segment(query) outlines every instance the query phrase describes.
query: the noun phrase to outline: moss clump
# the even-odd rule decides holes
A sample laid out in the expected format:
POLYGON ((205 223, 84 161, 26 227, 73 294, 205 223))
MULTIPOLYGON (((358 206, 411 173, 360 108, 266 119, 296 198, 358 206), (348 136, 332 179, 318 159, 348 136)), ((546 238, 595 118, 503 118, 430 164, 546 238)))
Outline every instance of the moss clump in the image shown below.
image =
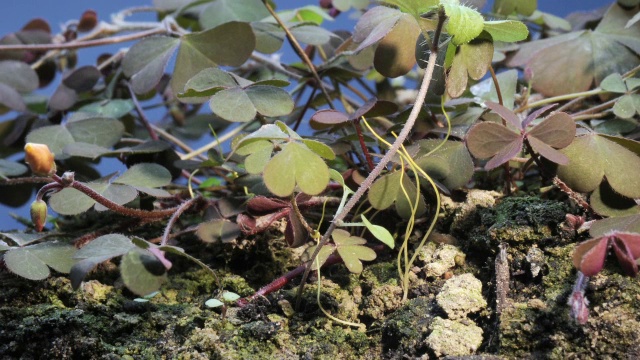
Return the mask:
POLYGON ((434 307, 433 301, 426 297, 420 297, 412 299, 405 305, 389 316, 384 322, 382 326, 382 340, 383 350, 388 358, 400 358, 404 356, 414 357, 418 356, 426 351, 424 341, 429 331, 429 327, 434 317, 433 313, 434 307))

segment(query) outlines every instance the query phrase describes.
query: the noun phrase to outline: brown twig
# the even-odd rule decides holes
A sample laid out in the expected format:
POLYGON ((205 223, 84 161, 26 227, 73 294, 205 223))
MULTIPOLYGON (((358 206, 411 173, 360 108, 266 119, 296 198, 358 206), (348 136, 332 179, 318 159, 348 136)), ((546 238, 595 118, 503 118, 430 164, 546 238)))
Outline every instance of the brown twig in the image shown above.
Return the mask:
POLYGON ((268 1, 264 0, 262 1, 268 11, 273 17, 279 25, 284 31, 295 52, 307 66, 316 82, 315 86, 319 88, 323 94, 329 106, 333 109, 334 107, 330 96, 323 84, 323 82, 317 72, 316 68, 300 45, 297 41, 295 37, 284 23, 276 13, 271 6, 268 1))

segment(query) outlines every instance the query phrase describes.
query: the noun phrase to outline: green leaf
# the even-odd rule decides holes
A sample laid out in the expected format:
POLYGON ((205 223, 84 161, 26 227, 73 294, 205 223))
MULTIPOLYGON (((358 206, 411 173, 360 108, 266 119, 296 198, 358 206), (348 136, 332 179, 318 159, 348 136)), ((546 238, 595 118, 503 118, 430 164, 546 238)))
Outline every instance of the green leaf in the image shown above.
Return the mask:
POLYGON ((41 127, 29 133, 26 139, 27 142, 46 144, 55 155, 56 159, 61 160, 68 158, 68 155, 63 152, 65 146, 77 142, 90 144, 99 146, 104 148, 108 148, 116 144, 121 138, 124 133, 124 127, 122 123, 115 119, 97 117, 78 121, 70 122, 63 125, 57 125, 41 127))
POLYGON ((41 260, 28 248, 16 248, 5 253, 3 258, 6 266, 11 272, 17 275, 30 280, 44 280, 49 276, 50 272, 46 264, 41 260))
POLYGON ((603 79, 599 86, 606 91, 618 93, 627 93, 627 88, 624 81, 623 82, 622 76, 618 73, 612 73, 603 79))
POLYGON ((456 45, 461 45, 469 42, 479 36, 483 29, 484 25, 484 20, 479 12, 473 9, 459 4, 458 0, 441 0, 441 4, 442 4, 448 17, 448 22, 446 26, 446 30, 452 37, 452 43, 456 45))
POLYGON ((294 103, 288 92, 278 87, 265 85, 253 85, 245 89, 246 94, 252 103, 257 112, 264 116, 273 117, 286 115, 290 114, 294 107, 294 103))
POLYGON ((640 214, 636 214, 634 215, 630 215, 599 220, 595 221, 592 225, 589 231, 590 235, 594 238, 601 237, 610 232, 615 231, 640 233, 640 214))
POLYGON ((124 255, 120 264, 120 271, 124 284, 134 293, 140 296, 144 296, 160 289, 160 287, 167 279, 165 267, 154 255, 147 251, 135 248, 124 255))
POLYGON ((241 235, 241 231, 237 224, 224 219, 219 219, 199 224, 196 231, 196 235, 205 243, 214 243, 218 242, 227 243, 231 242, 241 235))
POLYGON ((637 94, 628 94, 620 97, 615 103, 613 107, 613 111, 616 116, 623 119, 628 119, 633 117, 637 113, 636 107, 636 103, 640 103, 640 96, 637 94))
POLYGON ((184 35, 181 39, 180 49, 177 56, 175 68, 171 83, 172 90, 177 94, 182 92, 187 81, 204 69, 219 66, 240 66, 247 60, 255 48, 255 37, 250 25, 243 22, 231 21, 206 31, 184 35))
POLYGON ((44 238, 49 234, 43 233, 37 233, 33 234, 29 233, 24 233, 12 232, 10 233, 6 232, 4 233, 0 233, 0 235, 6 238, 18 246, 23 247, 29 244, 40 240, 44 238))
POLYGON ((247 122, 253 120, 256 115, 256 109, 246 92, 241 87, 236 87, 222 90, 212 96, 209 102, 209 105, 212 111, 217 115, 226 120, 236 122, 247 122))
POLYGON ((4 113, 2 106, 4 106, 12 110, 21 112, 26 111, 27 107, 21 95, 13 88, 3 83, 0 83, 0 113, 4 113))
POLYGON ((297 185, 301 191, 309 195, 316 195, 324 191, 329 181, 329 173, 328 168, 324 161, 317 155, 302 144, 291 142, 284 147, 284 149, 274 156, 265 167, 263 176, 265 184, 269 190, 276 196, 285 197, 291 195, 297 185))
POLYGON ((302 142, 312 151, 323 158, 329 160, 333 160, 336 158, 335 154, 331 148, 327 145, 321 142, 307 139, 303 139, 302 142))
MULTIPOLYGON (((382 210, 387 208, 394 203, 397 212, 402 218, 407 219, 412 216, 412 205, 416 197, 417 190, 414 183, 407 174, 402 175, 399 170, 390 174, 385 175, 379 178, 371 187, 368 194, 368 200, 375 209, 382 210), (409 198, 403 193, 400 183, 402 177, 402 184, 409 198)), ((417 216, 423 215, 426 210, 426 205, 422 196, 420 196, 416 214, 417 216)))
POLYGON ((276 24, 264 22, 253 22, 251 25, 256 38, 256 51, 266 54, 272 54, 279 50, 282 46, 286 37, 285 32, 276 24))
POLYGON ((390 232, 385 228, 381 226, 372 224, 368 221, 364 215, 361 215, 360 217, 365 226, 371 233, 377 239, 388 246, 393 249, 395 245, 394 239, 390 232))
POLYGON ((248 173, 253 174, 257 174, 262 173, 266 165, 271 158, 274 146, 270 141, 262 140, 258 140, 238 149, 237 153, 241 155, 246 154, 250 154, 245 158, 244 165, 248 173))
POLYGON ((117 119, 122 117, 127 114, 134 109, 134 105, 132 100, 128 99, 110 99, 110 100, 94 102, 81 107, 78 111, 92 114, 103 117, 113 118, 117 119))
POLYGON ((374 66, 377 71, 384 76, 393 78, 404 75, 412 69, 416 63, 415 49, 417 40, 420 33, 420 27, 414 18, 408 15, 402 15, 396 22, 394 27, 389 31, 379 43, 374 56, 374 66))
POLYGON ((495 0, 493 8, 494 12, 504 15, 511 15, 515 12, 522 15, 526 16, 530 16, 537 8, 537 0, 495 0))
POLYGON ((3 159, 0 159, 0 177, 5 177, 22 175, 28 171, 28 168, 24 165, 20 163, 15 162, 3 159))
POLYGON ((608 76, 613 73, 623 74, 637 65, 638 54, 640 54, 640 22, 626 29, 626 24, 636 12, 623 10, 619 5, 613 3, 594 30, 572 32, 554 37, 522 44, 517 54, 507 61, 509 66, 526 67, 530 69, 528 73, 533 75, 533 88, 546 97, 586 91, 595 83, 597 87, 608 76))
POLYGON ((199 21, 204 29, 214 28, 222 24, 232 21, 249 22, 258 21, 267 17, 270 15, 263 3, 259 0, 216 0, 207 5, 200 14, 199 21))
POLYGON ((185 100, 190 97, 210 97, 219 91, 229 87, 237 87, 238 83, 231 74, 217 67, 210 67, 199 72, 187 82, 184 88, 184 92, 178 94, 178 97, 185 100))
POLYGON ((5 264, 10 271, 19 276, 32 280, 42 280, 48 277, 50 273, 49 268, 50 267, 59 272, 68 273, 74 262, 71 258, 77 249, 71 245, 55 242, 47 242, 38 244, 14 249, 10 250, 4 254, 4 258, 5 264))
MULTIPOLYGON (((583 136, 577 137, 572 144, 560 151, 570 158, 569 164, 558 168, 558 176, 573 189, 580 192, 591 192, 599 186, 605 176, 609 184, 617 193, 630 198, 640 198, 640 156, 615 142, 596 134, 591 134, 583 136)), ((638 143, 627 139, 623 139, 633 144, 638 143)))
POLYGON ((39 85, 39 81, 37 73, 25 62, 12 60, 0 61, 0 83, 4 84, 12 88, 17 92, 22 93, 28 93, 37 89, 39 85))
POLYGON ((515 42, 525 40, 529 33, 527 26, 523 23, 519 21, 509 20, 503 20, 501 21, 485 21, 483 30, 489 33, 494 41, 511 42, 515 42))
POLYGON ((435 140, 423 140, 419 141, 420 151, 416 156, 416 164, 431 176, 440 182, 449 189, 456 189, 464 186, 472 179, 474 172, 474 164, 468 150, 463 142, 455 141, 447 141, 435 152, 428 156, 422 156, 438 147, 442 141, 433 139, 435 140), (446 164, 446 171, 441 170, 440 163, 446 164))
POLYGON ((352 236, 347 231, 340 229, 336 229, 332 234, 332 238, 336 246, 337 251, 346 266, 350 272, 357 274, 361 273, 363 269, 362 261, 371 261, 375 259, 376 255, 375 251, 370 248, 362 245, 366 244, 366 240, 358 237, 352 236))
POLYGON ((224 304, 223 302, 217 299, 210 299, 205 302, 205 306, 209 307, 210 308, 215 308, 223 306, 224 304))
MULTIPOLYGON (((333 244, 325 244, 320 250, 315 260, 312 265, 311 269, 315 271, 325 263, 329 256, 330 256, 335 252, 336 248, 333 244)), ((307 253, 312 254, 314 253, 317 246, 313 246, 307 249, 307 253)))
POLYGON ((605 180, 600 185, 590 196, 589 203, 595 212, 601 216, 614 217, 636 214, 640 214, 640 207, 633 199, 622 196, 614 191, 605 180))
POLYGON ((158 187, 165 186, 171 183, 171 173, 164 167, 154 163, 141 163, 133 166, 114 181, 114 183, 129 185, 135 187, 153 188, 158 187))
POLYGON ((104 257, 111 258, 124 255, 135 247, 129 238, 120 234, 108 234, 99 237, 90 242, 75 253, 74 257, 72 258, 80 260, 90 258, 104 257))
POLYGON ((165 36, 156 36, 144 39, 132 46, 123 59, 122 67, 125 75, 131 78, 131 84, 135 93, 142 94, 149 92, 158 84, 171 57, 175 50, 180 44, 180 40, 176 38, 165 36))
POLYGON ((475 80, 481 79, 487 72, 492 60, 493 54, 493 43, 483 36, 463 45, 459 46, 459 51, 455 54, 446 83, 447 93, 452 97, 458 97, 463 94, 467 87, 468 76, 475 80))

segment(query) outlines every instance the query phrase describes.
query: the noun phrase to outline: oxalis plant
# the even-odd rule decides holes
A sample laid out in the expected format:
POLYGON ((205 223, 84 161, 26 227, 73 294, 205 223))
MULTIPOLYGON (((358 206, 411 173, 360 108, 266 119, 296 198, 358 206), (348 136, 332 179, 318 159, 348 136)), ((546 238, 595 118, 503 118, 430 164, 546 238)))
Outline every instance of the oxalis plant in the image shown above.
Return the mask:
MULTIPOLYGON (((577 25, 538 11, 536 0, 494 0, 489 18, 478 11, 486 2, 449 0, 327 1, 294 9, 279 9, 277 1, 239 0, 154 2, 152 7, 126 9, 104 22, 93 10, 65 24, 57 35, 43 19, 36 19, 0 40, 0 110, 11 118, 0 124, 2 139, 0 167, 1 203, 16 207, 32 200, 29 232, 4 232, 0 248, 4 264, 10 272, 31 280, 46 279, 52 270, 69 274, 75 290, 95 267, 116 258, 124 285, 142 298, 160 290, 177 255, 190 259, 215 277, 218 289, 206 305, 213 307, 242 306, 302 276, 298 299, 311 271, 317 272, 319 300, 321 268, 341 262, 355 275, 382 252, 397 251, 398 274, 405 301, 409 296, 411 268, 441 215, 441 194, 476 185, 502 189, 507 196, 536 181, 538 188, 559 189, 581 208, 585 217, 567 216, 574 229, 589 229, 592 239, 578 245, 573 260, 579 276, 570 300, 573 316, 582 324, 589 316, 585 291, 588 278, 603 269, 607 254, 613 250, 625 273, 635 276, 640 250, 640 145, 637 140, 640 28, 637 2, 614 1, 601 16, 577 25), (193 233, 204 243, 238 244, 245 239, 265 234, 282 223, 283 240, 291 247, 307 247, 300 266, 242 300, 224 288, 214 269, 187 253, 180 245, 181 236, 193 233), (131 47, 98 57, 95 65, 77 66, 78 49, 133 41, 131 47), (352 32, 327 30, 323 25, 353 8, 360 16, 352 32), (125 171, 101 174, 94 165, 105 158, 123 164, 125 171), (158 22, 131 21, 129 15, 152 11, 158 22), (278 53, 290 47, 298 60, 289 64, 280 63, 278 53), (411 243, 417 225, 427 223, 420 240, 411 243), (53 87, 49 96, 33 95, 37 88, 53 87), (84 218, 87 225, 76 226, 70 219, 84 218), (39 187, 33 201, 33 184, 39 187)), ((361 326, 337 319, 323 309, 330 318, 347 325, 361 326)))

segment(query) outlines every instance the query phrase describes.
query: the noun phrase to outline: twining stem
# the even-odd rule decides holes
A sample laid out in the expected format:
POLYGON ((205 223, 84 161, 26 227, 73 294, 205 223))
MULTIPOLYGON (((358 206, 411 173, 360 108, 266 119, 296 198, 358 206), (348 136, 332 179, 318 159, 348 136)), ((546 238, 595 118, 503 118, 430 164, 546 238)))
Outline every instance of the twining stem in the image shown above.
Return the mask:
POLYGON ((263 4, 279 25, 284 31, 295 52, 303 61, 307 66, 311 72, 316 82, 316 87, 319 87, 329 106, 333 109, 334 107, 332 103, 331 98, 329 94, 323 85, 323 82, 317 72, 315 67, 305 52, 297 41, 295 37, 284 23, 276 13, 271 6, 267 0, 263 0, 263 4))
MULTIPOLYGON (((296 308, 298 307, 305 283, 311 270, 311 264, 317 256, 321 249, 329 240, 332 233, 336 228, 338 223, 342 222, 354 206, 355 206, 389 162, 397 152, 408 136, 413 127, 422 107, 431 82, 436 63, 439 37, 433 37, 431 47, 431 52, 419 91, 411 112, 403 128, 391 147, 363 182, 344 207, 342 211, 335 216, 329 227, 324 234, 311 257, 311 261, 307 265, 300 285, 298 289, 296 308)), ((441 29, 445 19, 444 12, 440 10, 438 20, 438 26, 436 30, 436 36, 440 33, 437 29, 441 29)))

